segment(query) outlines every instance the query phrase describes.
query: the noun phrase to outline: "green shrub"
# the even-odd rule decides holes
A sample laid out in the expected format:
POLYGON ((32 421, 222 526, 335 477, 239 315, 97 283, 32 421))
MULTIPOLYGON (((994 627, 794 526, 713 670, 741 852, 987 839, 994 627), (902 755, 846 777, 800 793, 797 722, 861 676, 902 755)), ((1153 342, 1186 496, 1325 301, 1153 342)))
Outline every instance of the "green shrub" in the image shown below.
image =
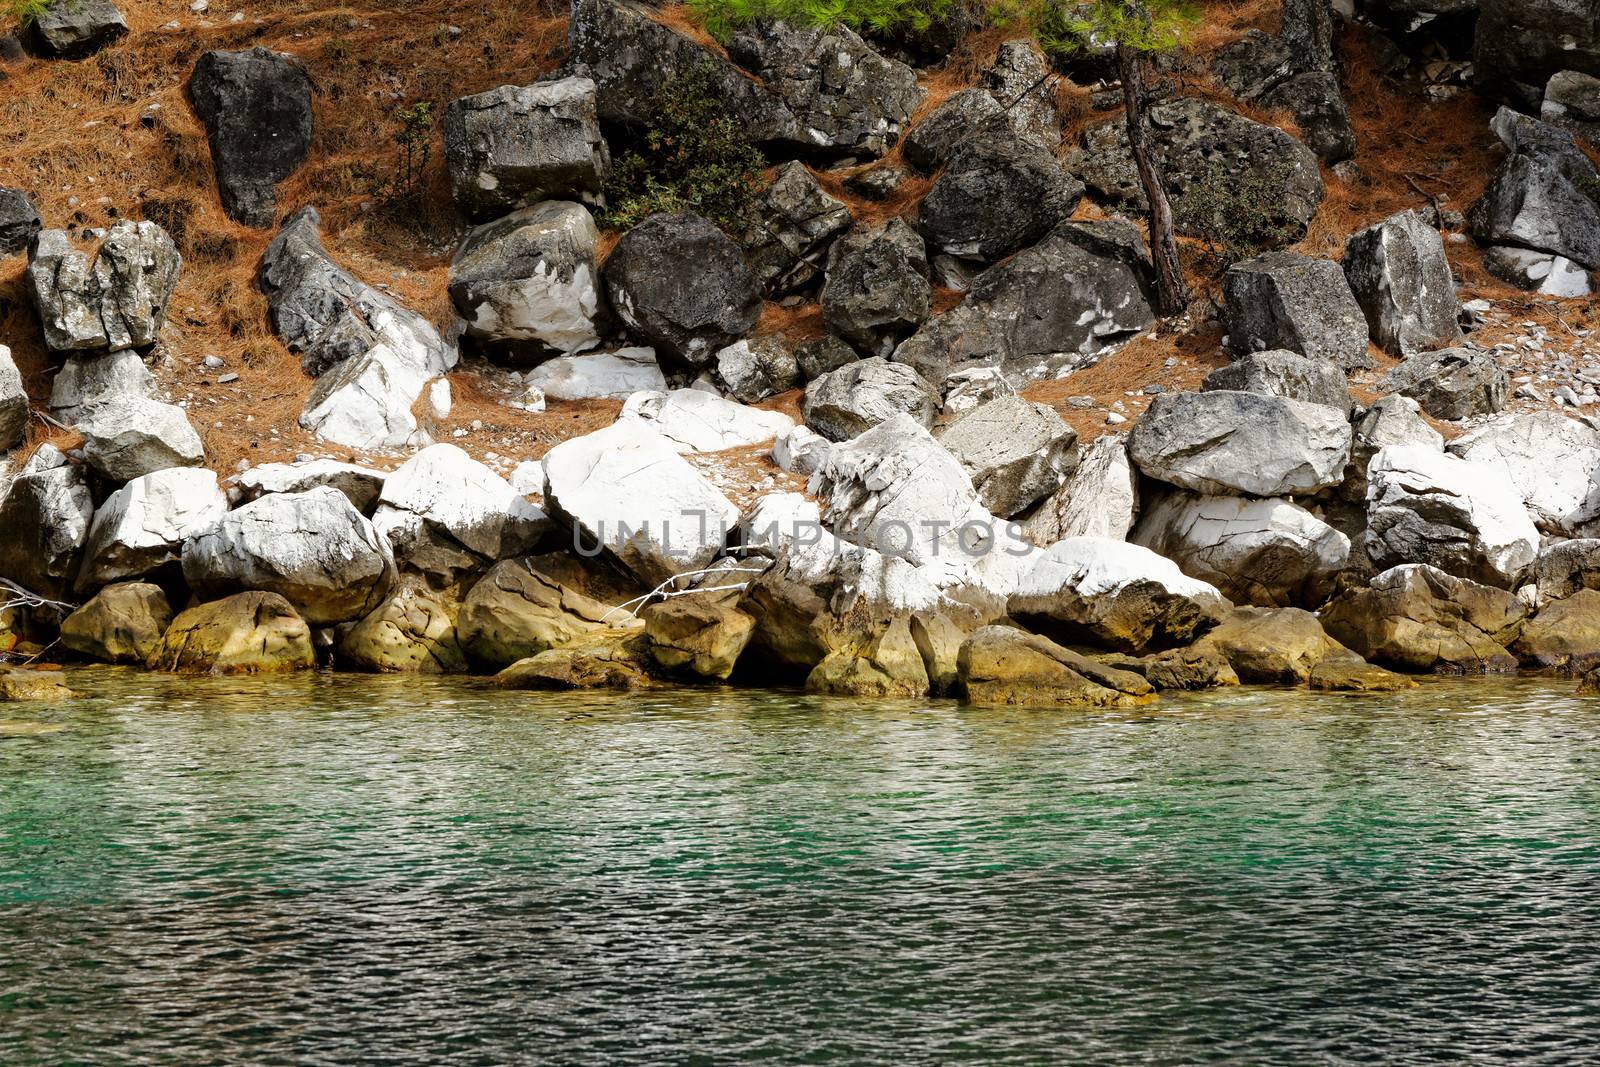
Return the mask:
POLYGON ((19 26, 28 26, 49 8, 54 0, 4 0, 5 10, 9 13, 19 26))
POLYGON ((425 171, 431 156, 431 139, 434 122, 431 102, 422 101, 396 110, 394 114, 396 125, 393 139, 400 151, 403 188, 407 191, 414 189, 425 171))
POLYGON ((745 139, 739 122, 726 111, 713 89, 713 72, 708 64, 690 69, 662 90, 651 104, 652 121, 633 147, 626 148, 615 161, 605 191, 608 207, 599 220, 606 229, 628 229, 651 214, 694 211, 733 234, 745 228, 762 185, 763 155, 745 139))
POLYGON ((781 19, 796 25, 825 26, 843 25, 855 31, 884 33, 900 29, 924 30, 947 14, 954 0, 687 0, 686 7, 693 18, 716 38, 723 39, 735 29, 758 19, 781 19))
POLYGON ((1202 180, 1189 188, 1183 195, 1182 216, 1192 223, 1208 246, 1208 259, 1218 273, 1234 263, 1254 256, 1264 249, 1283 247, 1297 236, 1298 226, 1283 210, 1283 191, 1290 169, 1286 166, 1249 170, 1244 173, 1233 173, 1214 163, 1202 180))

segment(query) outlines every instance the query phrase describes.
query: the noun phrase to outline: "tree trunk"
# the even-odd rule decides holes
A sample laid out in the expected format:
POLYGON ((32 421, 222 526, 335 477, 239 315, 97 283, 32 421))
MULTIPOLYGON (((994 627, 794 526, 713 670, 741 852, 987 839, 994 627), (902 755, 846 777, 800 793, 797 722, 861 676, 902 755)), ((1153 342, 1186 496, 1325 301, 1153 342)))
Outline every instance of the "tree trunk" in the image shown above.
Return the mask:
POLYGON ((1190 298, 1183 276, 1176 243, 1172 208, 1150 147, 1147 120, 1148 101, 1144 81, 1144 57, 1142 53, 1125 45, 1117 45, 1117 60, 1122 83, 1126 122, 1131 152, 1148 205, 1151 252, 1156 274, 1157 312, 1165 316, 1175 315, 1186 309, 1190 298))

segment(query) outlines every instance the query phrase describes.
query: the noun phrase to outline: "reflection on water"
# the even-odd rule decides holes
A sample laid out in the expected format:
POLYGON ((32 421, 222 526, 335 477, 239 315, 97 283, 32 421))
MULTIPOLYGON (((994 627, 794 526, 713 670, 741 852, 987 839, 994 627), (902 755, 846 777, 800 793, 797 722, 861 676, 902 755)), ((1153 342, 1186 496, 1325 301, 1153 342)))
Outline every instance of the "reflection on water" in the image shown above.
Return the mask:
POLYGON ((7 716, 60 732, 0 731, 0 1061, 31 1063, 949 1062, 1291 1062, 1586 1061, 1600 1036, 1600 705, 1571 698, 1569 683, 1438 681, 1400 696, 1338 697, 1265 690, 1182 699, 1134 712, 967 711, 951 704, 876 704, 730 691, 623 696, 505 694, 478 682, 312 675, 276 680, 178 680, 107 669, 74 676, 92 700, 7 716))

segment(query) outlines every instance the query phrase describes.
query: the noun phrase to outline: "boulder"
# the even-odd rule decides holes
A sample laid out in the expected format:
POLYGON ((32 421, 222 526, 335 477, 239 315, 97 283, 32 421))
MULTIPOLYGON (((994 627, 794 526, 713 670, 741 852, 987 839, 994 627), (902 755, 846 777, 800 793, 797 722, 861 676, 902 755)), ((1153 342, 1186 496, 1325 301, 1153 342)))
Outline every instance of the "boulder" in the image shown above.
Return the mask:
POLYGON ((496 670, 601 629, 626 626, 632 619, 628 612, 606 604, 565 583, 541 564, 540 558, 532 557, 498 562, 477 582, 462 600, 456 626, 461 646, 473 662, 496 670))
POLYGON ((41 218, 31 198, 21 189, 9 187, 0 187, 0 256, 9 256, 25 251, 42 226, 41 218))
POLYGON ((1494 469, 1443 454, 1425 446, 1405 445, 1383 448, 1368 465, 1368 554, 1380 571, 1400 564, 1427 562, 1448 573, 1482 583, 1510 588, 1538 553, 1539 535, 1517 491, 1496 477, 1494 469))
POLYGON ((1164 495, 1145 510, 1130 540, 1174 561, 1186 574, 1211 584, 1233 602, 1263 606, 1319 605, 1348 561, 1350 539, 1309 512, 1285 499, 1249 499, 1233 496, 1205 496, 1175 491, 1164 495))
POLYGON ((1600 539, 1580 538, 1555 542, 1542 549, 1531 568, 1528 579, 1534 587, 1534 605, 1541 607, 1554 600, 1563 599, 1583 589, 1600 589, 1600 539))
POLYGON ((128 34, 128 25, 123 15, 110 0, 67 0, 67 2, 52 2, 32 16, 27 25, 28 32, 38 50, 45 56, 62 59, 79 59, 99 51, 128 34))
MULTIPOLYGON (((72 691, 61 671, 55 670, 32 670, 0 664, 0 702, 41 702, 74 699, 82 694, 72 691)), ((52 732, 52 728, 44 724, 25 724, 45 733, 52 732)), ((16 723, 7 723, 8 728, 16 723)))
POLYGON ((1456 345, 1463 337, 1457 321, 1461 309, 1440 234, 1413 211, 1405 211, 1359 231, 1346 239, 1343 269, 1351 289, 1366 318, 1372 341, 1391 355, 1407 357, 1456 345))
POLYGON ((1184 575, 1176 564, 1140 546, 1094 537, 1071 537, 1051 545, 1033 565, 1009 599, 1008 612, 1023 623, 1067 642, 1083 641, 1121 651, 1132 652, 1187 644, 1213 626, 1231 606, 1215 587, 1184 575))
POLYGON ((510 665, 494 677, 498 685, 512 689, 545 690, 595 689, 630 690, 652 687, 656 684, 651 675, 648 639, 636 630, 603 629, 583 635, 559 647, 550 649, 510 665))
POLYGON ((1190 691, 1239 685, 1240 679, 1225 657, 1212 649, 1197 646, 1170 650, 1141 657, 1112 654, 1096 657, 1109 667, 1134 673, 1144 678, 1158 691, 1190 691))
POLYGON ((1350 457, 1351 430, 1342 410, 1298 401, 1244 392, 1216 391, 1158 394, 1129 433, 1129 454, 1134 464, 1149 477, 1200 493, 1272 497, 1311 493, 1340 484, 1350 457))
POLYGON ((1600 77, 1573 70, 1564 70, 1552 76, 1546 85, 1538 116, 1543 120, 1588 141, 1591 145, 1600 144, 1600 77))
POLYGON ((259 590, 281 595, 310 624, 325 626, 362 618, 382 602, 395 579, 394 554, 370 521, 360 514, 340 491, 324 485, 301 493, 267 495, 226 514, 219 522, 186 542, 182 553, 183 577, 200 596, 214 596, 236 590, 259 590))
POLYGON ((599 233, 590 212, 572 201, 545 201, 472 229, 457 250, 449 267, 449 293, 453 305, 465 323, 467 334, 493 348, 530 349, 535 356, 569 355, 597 346, 605 323, 595 260, 599 233))
POLYGON ((725 42, 731 59, 755 75, 788 109, 812 151, 872 158, 882 155, 894 145, 923 96, 913 69, 878 54, 850 29, 837 25, 826 28, 791 26, 781 21, 758 20, 735 31, 725 42))
POLYGON ((1471 348, 1453 348, 1419 354, 1408 358, 1391 370, 1380 382, 1380 388, 1416 399, 1427 413, 1439 419, 1456 420, 1498 412, 1504 407, 1509 391, 1509 378, 1492 354, 1471 348))
POLYGON ((1348 383, 1341 368, 1331 361, 1284 350, 1255 352, 1209 373, 1202 383, 1201 390, 1243 392, 1272 396, 1349 411, 1352 406, 1348 383))
POLYGON ((480 223, 541 201, 577 199, 597 203, 609 171, 609 153, 599 125, 595 83, 587 78, 570 77, 523 86, 506 85, 450 102, 443 116, 444 148, 454 199, 464 215, 480 223))
POLYGON ((875 226, 857 226, 835 242, 829 253, 821 299, 823 318, 832 330, 866 355, 887 356, 929 316, 932 305, 932 290, 927 279, 928 268, 923 240, 897 217, 875 226))
POLYGON ((1557 297, 1579 297, 1589 295, 1594 291, 1590 273, 1585 267, 1563 256, 1547 252, 1504 246, 1484 248, 1483 257, 1485 267, 1491 275, 1523 289, 1557 297))
POLYGON ((1524 666, 1580 674, 1600 665, 1600 591, 1582 588, 1566 598, 1548 603, 1532 618, 1523 623, 1516 639, 1510 648, 1524 666))
POLYGON ((851 226, 851 213, 844 203, 824 191, 810 171, 802 164, 793 160, 779 167, 774 179, 758 199, 752 214, 754 219, 742 240, 752 272, 762 292, 773 298, 809 290, 822 279, 831 243, 851 226))
POLYGON ((153 398, 156 381, 137 351, 123 350, 116 352, 73 355, 66 358, 54 377, 49 403, 52 414, 67 425, 75 425, 95 406, 126 400, 147 400, 153 398))
POLYGON ((1153 686, 1138 674, 1107 667, 1041 637, 1008 626, 990 625, 978 630, 962 645, 959 657, 959 685, 966 703, 981 706, 1098 707, 1132 707, 1157 700, 1153 686))
POLYGON ((81 554, 94 512, 93 498, 83 471, 70 463, 56 447, 47 444, 40 447, 12 481, 0 505, 0 575, 39 595, 60 599, 68 594, 79 569, 81 554))
POLYGON ((978 275, 962 304, 933 319, 897 348, 892 358, 913 368, 936 385, 958 371, 978 367, 998 367, 1014 388, 1091 363, 1096 355, 1132 337, 1154 321, 1150 260, 1137 229, 1123 221, 1066 222, 1040 242, 978 275))
POLYGON ((65 230, 39 231, 30 249, 27 276, 29 293, 39 317, 46 345, 54 351, 144 348, 156 343, 181 267, 181 258, 171 238, 155 222, 122 220, 113 225, 91 261, 85 252, 73 247, 65 230))
POLYGON ((526 553, 550 527, 543 511, 529 502, 504 479, 454 445, 437 444, 419 452, 386 477, 379 499, 379 510, 408 515, 441 531, 466 548, 492 561, 526 553))
POLYGON ((22 442, 26 435, 30 416, 29 401, 20 373, 13 360, 8 347, 0 344, 0 454, 8 452, 22 442))
POLYGON ((1590 7, 1578 0, 1479 0, 1480 15, 1474 40, 1473 63, 1475 85, 1480 93, 1528 110, 1537 110, 1544 87, 1551 76, 1566 69, 1600 75, 1600 28, 1590 7))
POLYGON ((1123 541, 1132 529, 1139 510, 1137 478, 1128 456, 1126 437, 1108 433, 1081 449, 1079 463, 1063 484, 1021 522, 1022 533, 1036 546, 1045 547, 1067 538, 1085 537, 1123 541))
POLYGON ((1328 658, 1346 658, 1351 652, 1325 632, 1316 615, 1298 608, 1286 607, 1272 608, 1244 607, 1235 609, 1195 645, 1196 649, 1212 651, 1226 659, 1241 681, 1250 684, 1306 684, 1315 668, 1328 658))
POLYGON ((144 665, 159 644, 174 618, 166 596, 158 586, 140 582, 127 582, 108 586, 68 616, 61 624, 60 640, 63 647, 94 660, 111 663, 144 665))
POLYGON ((149 670, 189 674, 246 674, 290 671, 314 667, 315 659, 309 627, 284 597, 270 591, 249 591, 194 607, 177 614, 145 664, 149 670))
POLYGON ((1338 262, 1286 252, 1271 252, 1230 266, 1224 278, 1224 312, 1230 351, 1241 355, 1279 348, 1329 362, 1344 370, 1373 366, 1367 351, 1368 325, 1338 262))
POLYGON ((634 419, 647 423, 682 452, 712 452, 766 442, 795 425, 794 420, 780 412, 750 407, 698 389, 680 389, 667 392, 635 393, 626 403, 619 418, 623 420, 634 419))
POLYGON ((943 167, 962 145, 1005 124, 1007 120, 1007 113, 990 92, 980 88, 970 88, 953 94, 931 111, 906 135, 901 153, 908 164, 925 174, 930 174, 943 167))
POLYGON ((698 215, 686 212, 669 215, 653 215, 625 234, 605 263, 604 279, 613 308, 631 331, 663 353, 693 367, 708 366, 716 352, 742 337, 755 324, 761 309, 760 291, 739 247, 709 221, 698 215))
POLYGON ((214 527, 228 511, 228 503, 213 472, 200 468, 172 467, 135 478, 109 496, 95 514, 86 542, 76 586, 80 592, 90 591, 113 582, 146 576, 164 565, 178 561, 185 541, 214 527))
POLYGON ((663 670, 688 674, 707 679, 727 680, 754 633, 755 619, 737 608, 732 600, 708 595, 683 596, 648 606, 641 612, 652 658, 663 670))
POLYGON ((629 420, 559 444, 543 457, 547 507, 571 526, 578 546, 585 553, 604 549, 641 582, 652 587, 678 574, 707 566, 721 551, 728 532, 740 517, 737 507, 679 454, 675 445, 642 420, 629 420))
POLYGON ((1368 662, 1353 653, 1342 655, 1337 653, 1323 658, 1311 670, 1307 683, 1312 690, 1352 692, 1393 692, 1417 687, 1417 683, 1408 677, 1389 671, 1368 662))
POLYGON ((187 89, 196 114, 205 127, 224 211, 234 220, 254 227, 270 227, 275 220, 277 204, 275 185, 301 167, 309 152, 313 128, 311 79, 294 57, 258 46, 244 51, 209 51, 199 57, 187 89))
POLYGON ((330 486, 343 493, 353 506, 364 515, 370 515, 376 506, 387 475, 383 472, 353 464, 329 459, 318 459, 305 463, 287 463, 265 464, 251 468, 228 480, 230 500, 236 505, 250 502, 268 494, 302 492, 321 486, 330 486))
POLYGON ((1490 125, 1510 153, 1492 177, 1482 198, 1470 207, 1467 215, 1474 236, 1484 245, 1518 247, 1565 258, 1588 270, 1600 269, 1600 202, 1592 192, 1600 181, 1600 173, 1566 131, 1502 108, 1490 125))
POLYGON ((632 347, 610 352, 557 358, 548 361, 527 373, 525 380, 529 386, 539 388, 547 399, 555 400, 621 399, 640 391, 661 391, 668 387, 652 348, 632 347))
POLYGON ((1084 191, 1083 184, 1063 170, 1053 154, 1035 142, 1017 137, 1011 130, 984 130, 957 148, 920 204, 918 229, 930 249, 965 259, 994 262, 1038 241, 1072 214, 1084 191))
POLYGON ((921 651, 912 635, 908 616, 898 616, 860 645, 832 650, 808 674, 804 687, 811 693, 879 699, 913 699, 929 695, 931 683, 921 651))
POLYGON ((852 346, 843 340, 830 334, 801 344, 795 349, 795 357, 804 381, 809 382, 861 358, 852 346))
POLYGON ((1001 519, 1015 516, 1059 488, 1077 464, 1077 435, 1052 408, 1013 396, 994 399, 975 408, 941 430, 937 441, 953 454, 967 472, 983 506, 1001 519))
POLYGON ((787 338, 780 334, 738 341, 717 353, 715 366, 716 376, 728 393, 743 404, 754 404, 802 384, 801 373, 796 355, 787 338))
POLYGON ((1347 589, 1328 603, 1321 612, 1322 624, 1333 637, 1366 658, 1403 671, 1454 674, 1514 671, 1517 662, 1503 645, 1514 638, 1527 610, 1523 602, 1509 592, 1454 577, 1428 565, 1403 565, 1376 575, 1368 586, 1347 589))
POLYGON ((463 673, 469 668, 457 636, 456 621, 459 605, 412 575, 395 584, 386 599, 344 633, 337 646, 336 658, 342 668, 382 673, 463 673))
POLYGON ((802 412, 807 425, 831 441, 845 441, 898 415, 907 415, 923 427, 931 425, 938 406, 934 389, 911 367, 876 357, 857 361, 815 379, 806 388, 802 412))
POLYGON ((1380 398, 1359 415, 1354 424, 1351 460, 1341 492, 1346 499, 1365 502, 1368 482, 1367 473, 1371 460, 1379 452, 1388 446, 1417 445, 1438 453, 1444 450, 1444 438, 1421 416, 1421 408, 1417 401, 1408 397, 1391 394, 1380 398))
POLYGON ((130 398, 108 402, 89 409, 78 420, 75 427, 84 439, 82 449, 89 465, 110 480, 121 483, 167 468, 201 466, 205 460, 204 446, 183 409, 175 405, 146 399, 130 398))
POLYGON ((785 545, 802 538, 815 539, 821 532, 821 510, 818 504, 797 491, 764 494, 742 517, 739 527, 741 549, 745 552, 775 557, 785 545))
MULTIPOLYGON (((1352 156, 1356 146, 1348 111, 1341 90, 1332 44, 1332 21, 1327 0, 1301 0, 1284 5, 1280 36, 1273 37, 1254 29, 1215 52, 1210 63, 1222 84, 1238 98, 1267 109, 1288 111, 1306 142, 1325 163, 1334 164, 1352 156)), ((1368 4, 1368 15, 1380 0, 1368 4)))
POLYGON ((1590 426, 1554 410, 1502 415, 1449 443, 1448 452, 1494 472, 1497 483, 1515 487, 1539 528, 1548 534, 1566 537, 1579 536, 1600 517, 1600 433, 1590 426))
POLYGON ((772 459, 782 470, 809 476, 821 467, 831 446, 830 442, 804 425, 798 425, 776 435, 771 452, 772 459))
POLYGON ((981 83, 1000 105, 1006 120, 1017 137, 1036 143, 1053 154, 1060 146, 1062 119, 1056 104, 1057 79, 1052 75, 1050 63, 1039 46, 1029 38, 1001 42, 994 61, 981 75, 981 83))

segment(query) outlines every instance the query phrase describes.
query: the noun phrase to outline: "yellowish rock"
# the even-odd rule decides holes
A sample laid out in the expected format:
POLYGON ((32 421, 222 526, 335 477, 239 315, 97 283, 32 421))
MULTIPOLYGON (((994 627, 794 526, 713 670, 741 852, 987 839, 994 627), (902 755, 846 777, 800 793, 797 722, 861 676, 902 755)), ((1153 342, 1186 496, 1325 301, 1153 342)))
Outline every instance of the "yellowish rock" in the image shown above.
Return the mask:
POLYGON ((109 585, 63 621, 60 630, 60 639, 63 646, 82 655, 102 662, 144 664, 159 645, 173 617, 166 595, 158 586, 140 581, 109 585))
POLYGON ((653 687, 656 683, 650 673, 650 653, 648 639, 636 629, 609 628, 582 635, 557 648, 549 649, 510 665, 496 676, 496 681, 505 688, 538 690, 587 689, 627 690, 653 687))
POLYGON ((430 590, 420 578, 407 576, 375 610, 357 622, 340 641, 336 652, 340 665, 351 669, 385 673, 462 673, 469 667, 457 639, 456 623, 459 606, 446 595, 430 590))
POLYGON ((313 666, 315 660, 309 628, 285 598, 275 593, 250 591, 188 609, 175 618, 146 664, 153 671, 228 674, 261 673, 299 670, 313 666))
POLYGON ((959 659, 960 686, 968 704, 992 706, 1018 705, 1052 707, 1129 707, 1153 702, 1158 698, 1149 682, 1135 673, 1110 668, 1064 648, 1040 636, 1006 626, 994 625, 977 630, 962 647, 959 659))
POLYGON ((831 652, 811 671, 806 680, 806 691, 822 694, 882 698, 913 698, 926 696, 930 688, 930 679, 921 653, 912 635, 907 616, 900 616, 891 621, 879 634, 859 647, 840 649, 831 652))

